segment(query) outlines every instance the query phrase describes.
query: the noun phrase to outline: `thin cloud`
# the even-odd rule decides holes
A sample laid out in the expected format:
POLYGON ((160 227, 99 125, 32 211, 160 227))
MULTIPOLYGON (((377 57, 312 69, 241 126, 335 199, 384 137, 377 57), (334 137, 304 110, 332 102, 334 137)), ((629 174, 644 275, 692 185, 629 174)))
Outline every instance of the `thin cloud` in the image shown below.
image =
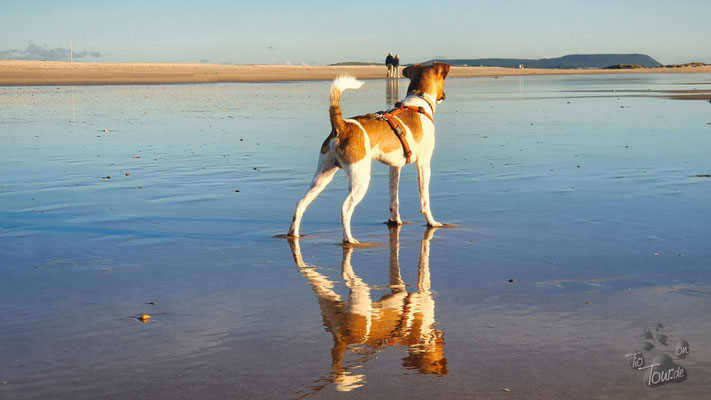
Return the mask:
MULTIPOLYGON (((29 60, 58 61, 70 60, 70 49, 60 48, 49 49, 31 42, 30 42, 26 49, 11 49, 0 51, 0 59, 29 60)), ((73 58, 77 59, 87 57, 100 58, 101 52, 85 50, 86 51, 73 51, 73 58)))

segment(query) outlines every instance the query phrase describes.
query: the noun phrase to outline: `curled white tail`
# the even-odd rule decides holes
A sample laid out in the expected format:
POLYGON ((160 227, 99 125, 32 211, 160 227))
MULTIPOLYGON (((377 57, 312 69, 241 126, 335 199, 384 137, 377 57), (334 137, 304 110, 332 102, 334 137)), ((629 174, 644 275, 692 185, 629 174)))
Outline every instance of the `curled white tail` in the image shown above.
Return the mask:
POLYGON ((333 104, 334 100, 338 101, 342 92, 349 89, 357 90, 362 86, 364 82, 358 81, 355 77, 348 75, 340 75, 334 79, 333 83, 330 90, 331 103, 333 104))
POLYGON ((340 95, 345 90, 351 89, 355 90, 360 88, 363 84, 363 82, 356 79, 352 76, 348 75, 341 75, 336 78, 331 86, 330 93, 330 104, 329 113, 332 127, 335 133, 343 132, 345 127, 345 123, 342 117, 340 102, 340 95))

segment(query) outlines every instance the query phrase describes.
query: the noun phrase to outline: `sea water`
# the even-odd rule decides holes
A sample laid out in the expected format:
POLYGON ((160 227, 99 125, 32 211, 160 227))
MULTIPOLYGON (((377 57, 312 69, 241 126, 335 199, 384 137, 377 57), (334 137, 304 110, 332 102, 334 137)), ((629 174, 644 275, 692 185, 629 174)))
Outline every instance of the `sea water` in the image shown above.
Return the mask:
MULTIPOLYGON (((387 167, 375 164, 368 194, 357 208, 351 225, 356 239, 381 246, 354 249, 341 247, 340 205, 348 192, 342 172, 305 213, 301 240, 289 241, 273 237, 287 231, 295 205, 311 181, 322 141, 329 134, 327 82, 298 83, 0 88, 0 399, 235 398, 509 398, 512 394, 526 398, 701 398, 710 391, 711 314, 711 177, 711 104, 670 99, 667 90, 711 89, 708 74, 448 78, 445 86, 446 98, 435 114, 437 144, 432 163, 431 204, 436 219, 460 228, 428 230, 419 211, 415 167, 404 167, 400 190, 401 216, 409 223, 396 230, 381 223, 388 218, 387 167), (643 350, 648 365, 655 355, 673 355, 677 340, 688 341, 688 357, 674 360, 688 372, 687 380, 650 389, 643 382, 644 372, 628 367, 627 353, 643 350), (136 318, 139 314, 152 315, 146 324, 136 318)), ((384 110, 406 93, 407 81, 373 80, 341 98, 344 116, 384 110)))

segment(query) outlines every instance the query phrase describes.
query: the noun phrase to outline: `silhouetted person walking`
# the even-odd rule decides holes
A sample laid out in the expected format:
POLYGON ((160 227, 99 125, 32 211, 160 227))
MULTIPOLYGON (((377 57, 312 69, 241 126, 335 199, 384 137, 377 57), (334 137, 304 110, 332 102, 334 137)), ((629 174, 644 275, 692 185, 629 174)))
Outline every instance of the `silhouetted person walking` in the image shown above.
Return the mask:
POLYGON ((394 58, 391 52, 390 52, 386 58, 385 65, 386 63, 387 70, 386 77, 391 78, 389 77, 393 77, 393 66, 394 58))

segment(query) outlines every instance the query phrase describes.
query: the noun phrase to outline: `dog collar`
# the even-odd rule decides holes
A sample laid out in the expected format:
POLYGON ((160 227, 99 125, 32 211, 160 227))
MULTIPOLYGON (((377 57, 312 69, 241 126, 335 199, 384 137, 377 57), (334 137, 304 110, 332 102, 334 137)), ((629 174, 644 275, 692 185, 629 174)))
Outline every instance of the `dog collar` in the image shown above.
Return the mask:
POLYGON ((412 95, 421 99, 429 106, 432 112, 432 114, 434 114, 436 101, 432 100, 434 97, 425 92, 421 91, 417 91, 419 92, 413 92, 412 95))

